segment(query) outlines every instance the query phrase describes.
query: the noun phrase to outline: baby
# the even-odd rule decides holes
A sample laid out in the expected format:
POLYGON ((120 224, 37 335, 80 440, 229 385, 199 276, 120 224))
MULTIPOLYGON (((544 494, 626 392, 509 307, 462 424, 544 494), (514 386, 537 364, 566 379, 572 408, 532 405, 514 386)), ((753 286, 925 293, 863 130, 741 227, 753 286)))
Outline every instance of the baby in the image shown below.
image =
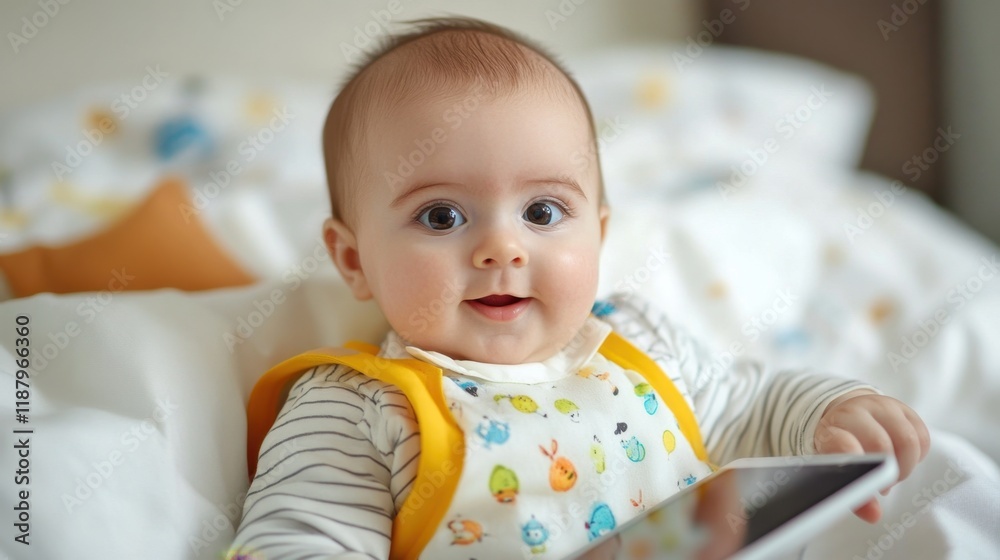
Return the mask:
MULTIPOLYGON (((354 72, 334 102, 325 125, 324 146, 333 214, 323 229, 333 261, 357 300, 374 299, 393 328, 380 346, 298 357, 275 369, 294 382, 263 443, 249 451, 253 479, 230 558, 560 558, 738 457, 850 452, 894 453, 903 480, 926 454, 930 443, 926 427, 911 408, 862 384, 808 372, 772 372, 749 362, 718 371, 710 355, 647 303, 624 295, 595 303, 601 245, 608 222, 592 116, 580 88, 545 51, 504 29, 472 19, 418 21, 415 32, 395 37, 354 72)), ((880 518, 879 503, 874 499, 855 513, 871 523, 880 518)))

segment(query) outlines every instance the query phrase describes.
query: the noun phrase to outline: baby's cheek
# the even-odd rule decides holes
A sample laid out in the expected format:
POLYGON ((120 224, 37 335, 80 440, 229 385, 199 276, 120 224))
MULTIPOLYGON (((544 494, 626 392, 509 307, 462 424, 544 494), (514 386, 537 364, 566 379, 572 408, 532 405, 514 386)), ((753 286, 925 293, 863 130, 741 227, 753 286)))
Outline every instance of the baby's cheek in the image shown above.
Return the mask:
POLYGON ((382 276, 383 291, 381 305, 383 311, 392 326, 402 334, 414 342, 437 329, 446 306, 461 298, 456 285, 447 275, 442 273, 446 267, 441 267, 431 259, 414 258, 411 256, 398 259, 384 269, 382 276))
POLYGON ((561 251, 558 257, 548 271, 549 281, 559 283, 560 287, 565 288, 567 296, 582 297, 592 297, 593 293, 587 296, 590 291, 596 291, 599 269, 599 253, 590 246, 580 246, 561 251))
POLYGON ((582 248, 574 251, 568 250, 559 254, 544 271, 544 282, 551 297, 555 297, 559 301, 559 306, 567 311, 569 316, 575 318, 581 315, 585 317, 591 308, 597 291, 599 268, 598 253, 588 248, 582 248))

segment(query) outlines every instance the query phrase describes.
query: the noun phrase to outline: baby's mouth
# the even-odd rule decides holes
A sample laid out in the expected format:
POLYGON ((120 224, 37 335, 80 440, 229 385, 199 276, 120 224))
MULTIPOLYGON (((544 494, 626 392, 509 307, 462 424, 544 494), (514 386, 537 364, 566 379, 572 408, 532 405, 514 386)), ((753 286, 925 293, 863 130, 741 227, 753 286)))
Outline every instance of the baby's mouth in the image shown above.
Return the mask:
POLYGON ((487 306, 494 307, 501 307, 514 304, 523 299, 516 296, 504 294, 502 295, 494 295, 496 294, 473 300, 487 306))
POLYGON ((471 307, 487 318, 497 321, 509 321, 514 319, 520 315, 528 306, 531 302, 531 298, 523 298, 507 294, 495 294, 472 300, 465 300, 471 307))

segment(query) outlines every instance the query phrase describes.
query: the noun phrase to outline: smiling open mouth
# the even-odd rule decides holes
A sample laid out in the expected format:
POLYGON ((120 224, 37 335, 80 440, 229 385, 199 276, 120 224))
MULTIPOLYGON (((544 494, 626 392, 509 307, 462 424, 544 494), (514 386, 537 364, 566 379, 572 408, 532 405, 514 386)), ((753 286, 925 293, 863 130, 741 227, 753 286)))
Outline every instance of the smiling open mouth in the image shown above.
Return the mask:
POLYGON ((510 305, 522 300, 523 298, 505 294, 503 295, 492 295, 474 300, 488 306, 495 307, 500 307, 510 305))
POLYGON ((523 298, 507 294, 495 294, 473 300, 465 300, 471 307, 481 314, 490 319, 498 321, 508 321, 512 320, 518 316, 527 308, 531 301, 531 298, 523 298))

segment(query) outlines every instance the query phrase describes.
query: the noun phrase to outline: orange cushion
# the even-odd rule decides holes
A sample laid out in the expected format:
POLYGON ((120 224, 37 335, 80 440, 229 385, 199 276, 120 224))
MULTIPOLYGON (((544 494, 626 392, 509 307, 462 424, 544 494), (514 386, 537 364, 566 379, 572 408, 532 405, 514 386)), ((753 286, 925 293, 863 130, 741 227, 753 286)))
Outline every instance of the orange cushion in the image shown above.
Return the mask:
POLYGON ((21 297, 43 292, 64 293, 109 290, 144 290, 170 287, 191 291, 250 284, 256 281, 221 249, 193 212, 189 193, 180 179, 166 179, 153 189, 152 193, 127 215, 109 228, 85 239, 59 247, 36 246, 14 253, 0 255, 0 267, 14 296, 21 297))

